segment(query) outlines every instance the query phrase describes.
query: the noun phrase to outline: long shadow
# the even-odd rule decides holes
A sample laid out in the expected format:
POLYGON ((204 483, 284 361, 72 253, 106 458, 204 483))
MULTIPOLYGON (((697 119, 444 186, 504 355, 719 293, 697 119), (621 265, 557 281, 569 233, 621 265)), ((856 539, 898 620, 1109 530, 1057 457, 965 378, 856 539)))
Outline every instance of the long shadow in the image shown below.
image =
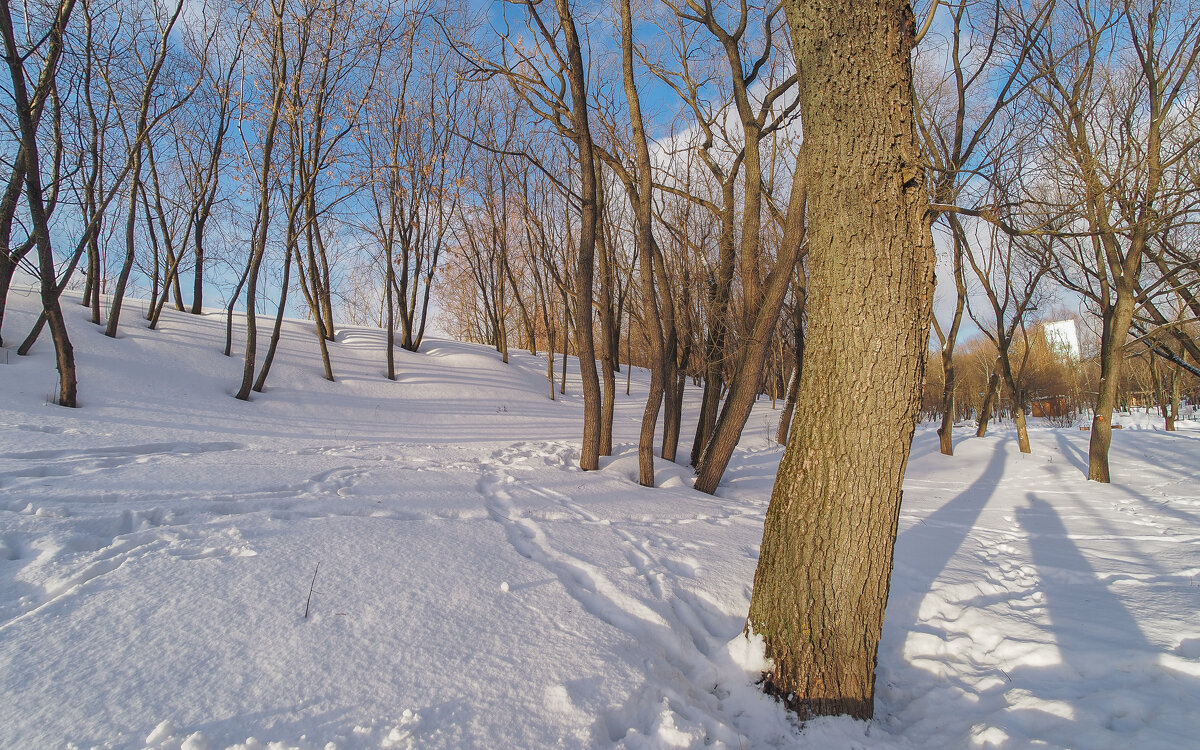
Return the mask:
POLYGON ((1007 454, 1006 445, 1010 439, 995 443, 993 454, 981 475, 953 499, 900 535, 896 544, 897 567, 892 580, 893 593, 899 583, 904 588, 904 595, 891 598, 885 617, 890 626, 900 627, 906 631, 914 629, 919 625, 919 611, 922 600, 960 548, 994 493, 1004 472, 1007 454))
MULTIPOLYGON (((1028 505, 1015 513, 1041 580, 1036 584, 1049 625, 1044 635, 1025 635, 1039 642, 1050 641, 1058 648, 1060 662, 1045 657, 1001 659, 994 670, 1003 677, 984 684, 973 670, 988 666, 990 658, 980 653, 959 671, 929 670, 919 664, 902 663, 892 679, 920 687, 914 693, 904 686, 895 693, 895 711, 903 715, 914 703, 917 707, 914 722, 934 737, 925 746, 954 746, 945 739, 953 736, 964 740, 984 725, 998 729, 998 737, 984 746, 1010 750, 1042 744, 1072 748, 1191 747, 1195 722, 1192 708, 1200 694, 1200 683, 1193 671, 1162 664, 1163 648, 1150 642, 1126 603, 1107 586, 1070 536, 1056 508, 1032 493, 1027 493, 1028 505), (949 688, 938 695, 936 727, 929 728, 927 704, 921 705, 925 685, 930 690, 949 688)), ((1020 613, 1030 609, 1022 600, 1027 592, 1011 588, 958 604, 964 609, 980 609, 1006 601, 1020 613)), ((937 542, 927 534, 911 538, 912 543, 937 542)), ((1178 654, 1196 647, 1186 639, 1175 650, 1178 654)), ((911 556, 920 561, 922 549, 910 549, 911 556)))
POLYGON ((1088 472, 1088 463, 1086 454, 1069 442, 1061 430, 1055 430, 1055 437, 1063 456, 1086 477, 1088 472))
POLYGON ((1033 562, 1039 571, 1049 617, 1054 627, 1054 634, 1064 662, 1085 675, 1096 670, 1095 656, 1120 651, 1152 649, 1135 619, 1121 601, 1099 578, 1096 572, 1071 539, 1059 515, 1051 505, 1033 493, 1026 493, 1031 506, 1016 510, 1017 521, 1027 535, 1033 562))
MULTIPOLYGON (((1200 523, 1200 517, 1182 510, 1173 507, 1166 502, 1152 499, 1131 484, 1115 482, 1111 486, 1121 488, 1134 498, 1143 504, 1156 510, 1173 516, 1183 522, 1190 524, 1200 523)), ((1086 477, 1088 473, 1088 462, 1087 455, 1078 448, 1070 443, 1062 432, 1056 432, 1055 436, 1063 456, 1075 466, 1086 477)), ((1181 474, 1185 467, 1180 465, 1178 468, 1181 474)))
POLYGON ((1113 483, 1113 487, 1118 487, 1126 492, 1137 501, 1157 512, 1175 517, 1178 521, 1190 525, 1200 525, 1200 518, 1196 515, 1169 505, 1169 500, 1158 501, 1151 498, 1131 485, 1113 483))

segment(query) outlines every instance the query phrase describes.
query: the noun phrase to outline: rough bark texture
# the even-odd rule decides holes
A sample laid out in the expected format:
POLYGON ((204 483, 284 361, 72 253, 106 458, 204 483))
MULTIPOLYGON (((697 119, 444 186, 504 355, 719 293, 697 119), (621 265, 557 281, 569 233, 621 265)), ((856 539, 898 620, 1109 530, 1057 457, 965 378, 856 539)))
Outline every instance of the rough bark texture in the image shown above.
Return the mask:
POLYGON ((762 636, 773 665, 764 687, 803 715, 847 714, 867 719, 873 712, 875 662, 888 590, 904 472, 918 409, 930 326, 934 255, 927 215, 920 154, 914 130, 909 56, 913 40, 911 9, 906 2, 833 3, 784 0, 801 77, 801 109, 804 125, 805 173, 808 179, 809 338, 795 421, 771 499, 747 626, 762 636), (847 430, 845 425, 861 423, 861 414, 874 415, 868 428, 847 430))

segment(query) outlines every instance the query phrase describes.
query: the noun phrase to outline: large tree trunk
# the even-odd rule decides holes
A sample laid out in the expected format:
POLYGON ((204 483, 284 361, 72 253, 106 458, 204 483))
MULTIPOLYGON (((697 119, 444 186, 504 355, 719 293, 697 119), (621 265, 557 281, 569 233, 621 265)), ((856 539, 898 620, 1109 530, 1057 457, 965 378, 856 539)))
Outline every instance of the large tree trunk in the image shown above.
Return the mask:
POLYGON ((930 324, 934 261, 920 151, 915 135, 911 83, 912 15, 908 2, 880 0, 852 4, 784 0, 801 77, 800 104, 804 126, 802 174, 808 177, 809 301, 809 344, 798 399, 798 413, 771 497, 747 627, 762 636, 774 667, 765 677, 765 688, 803 715, 849 714, 864 719, 873 715, 875 664, 889 585, 903 477, 920 401, 930 324), (872 416, 872 429, 846 430, 865 413, 872 416))

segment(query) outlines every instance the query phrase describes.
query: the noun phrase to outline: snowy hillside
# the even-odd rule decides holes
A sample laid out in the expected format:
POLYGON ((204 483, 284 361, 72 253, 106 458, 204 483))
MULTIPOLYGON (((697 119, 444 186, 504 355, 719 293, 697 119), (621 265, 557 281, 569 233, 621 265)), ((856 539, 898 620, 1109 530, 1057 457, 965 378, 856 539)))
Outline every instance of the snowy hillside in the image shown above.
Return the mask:
MULTIPOLYGON (((1083 481, 1088 434, 1034 424, 1034 455, 1021 456, 1007 427, 979 440, 964 426, 953 458, 940 456, 932 428, 919 430, 908 475, 891 599, 881 646, 876 720, 822 719, 800 728, 752 685, 761 663, 741 637, 766 506, 781 450, 769 441, 778 412, 760 402, 718 497, 693 492, 686 467, 662 462, 658 490, 637 487, 634 445, 648 378, 635 372, 631 397, 621 392, 616 423, 618 455, 593 474, 577 470, 578 377, 558 401, 548 400, 544 358, 519 352, 508 366, 485 347, 431 340, 420 354, 398 352, 398 383, 384 379, 381 331, 345 328, 332 348, 337 383, 322 380, 312 335, 304 323, 290 323, 266 393, 245 404, 232 398, 242 362, 222 356, 224 318, 165 312, 160 331, 147 331, 132 313, 117 340, 102 337, 73 302, 67 308, 80 366, 80 410, 49 405, 55 377, 48 337, 28 359, 0 350, 0 747, 305 748, 785 747, 804 748, 1180 748, 1200 737, 1200 434, 1196 421, 1171 434, 1143 415, 1114 435, 1112 486, 1083 481)), ((13 345, 32 322, 35 298, 13 293, 4 331, 13 345)))

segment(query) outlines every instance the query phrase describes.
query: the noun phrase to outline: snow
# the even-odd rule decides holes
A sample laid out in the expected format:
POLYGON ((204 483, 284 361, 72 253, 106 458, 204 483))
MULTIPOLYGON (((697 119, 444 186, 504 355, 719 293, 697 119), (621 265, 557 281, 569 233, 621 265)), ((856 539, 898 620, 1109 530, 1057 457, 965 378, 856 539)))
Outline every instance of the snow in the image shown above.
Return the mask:
MULTIPOLYGON (((687 467, 660 460, 657 490, 637 487, 635 441, 648 378, 637 370, 631 397, 619 389, 615 454, 595 473, 578 470, 579 386, 573 371, 565 398, 548 400, 544 358, 514 352, 509 366, 487 348, 437 339, 419 354, 397 351, 398 382, 383 378, 382 332, 347 327, 331 347, 338 383, 323 381, 310 327, 290 321, 266 392, 247 404, 233 399, 242 363, 222 356, 224 317, 165 312, 158 332, 130 316, 116 341, 100 335, 74 302, 67 307, 80 369, 82 409, 51 406, 55 378, 49 340, 0 366, 0 744, 14 748, 458 748, 462 747, 1175 748, 1190 745, 1200 729, 1200 476, 1200 429, 1194 420, 1167 434, 1153 415, 1126 416, 1113 441, 1113 485, 1084 481, 1088 433, 1033 422, 1033 455, 1021 455, 1009 426, 977 439, 966 425, 956 431, 956 456, 940 456, 933 428, 919 428, 909 469, 879 667, 876 720, 822 719, 799 725, 753 685, 765 665, 760 639, 741 636, 779 447, 769 442, 778 413, 760 401, 717 497, 694 492, 687 467)), ((4 327, 11 345, 32 322, 34 298, 16 293, 4 327)))

